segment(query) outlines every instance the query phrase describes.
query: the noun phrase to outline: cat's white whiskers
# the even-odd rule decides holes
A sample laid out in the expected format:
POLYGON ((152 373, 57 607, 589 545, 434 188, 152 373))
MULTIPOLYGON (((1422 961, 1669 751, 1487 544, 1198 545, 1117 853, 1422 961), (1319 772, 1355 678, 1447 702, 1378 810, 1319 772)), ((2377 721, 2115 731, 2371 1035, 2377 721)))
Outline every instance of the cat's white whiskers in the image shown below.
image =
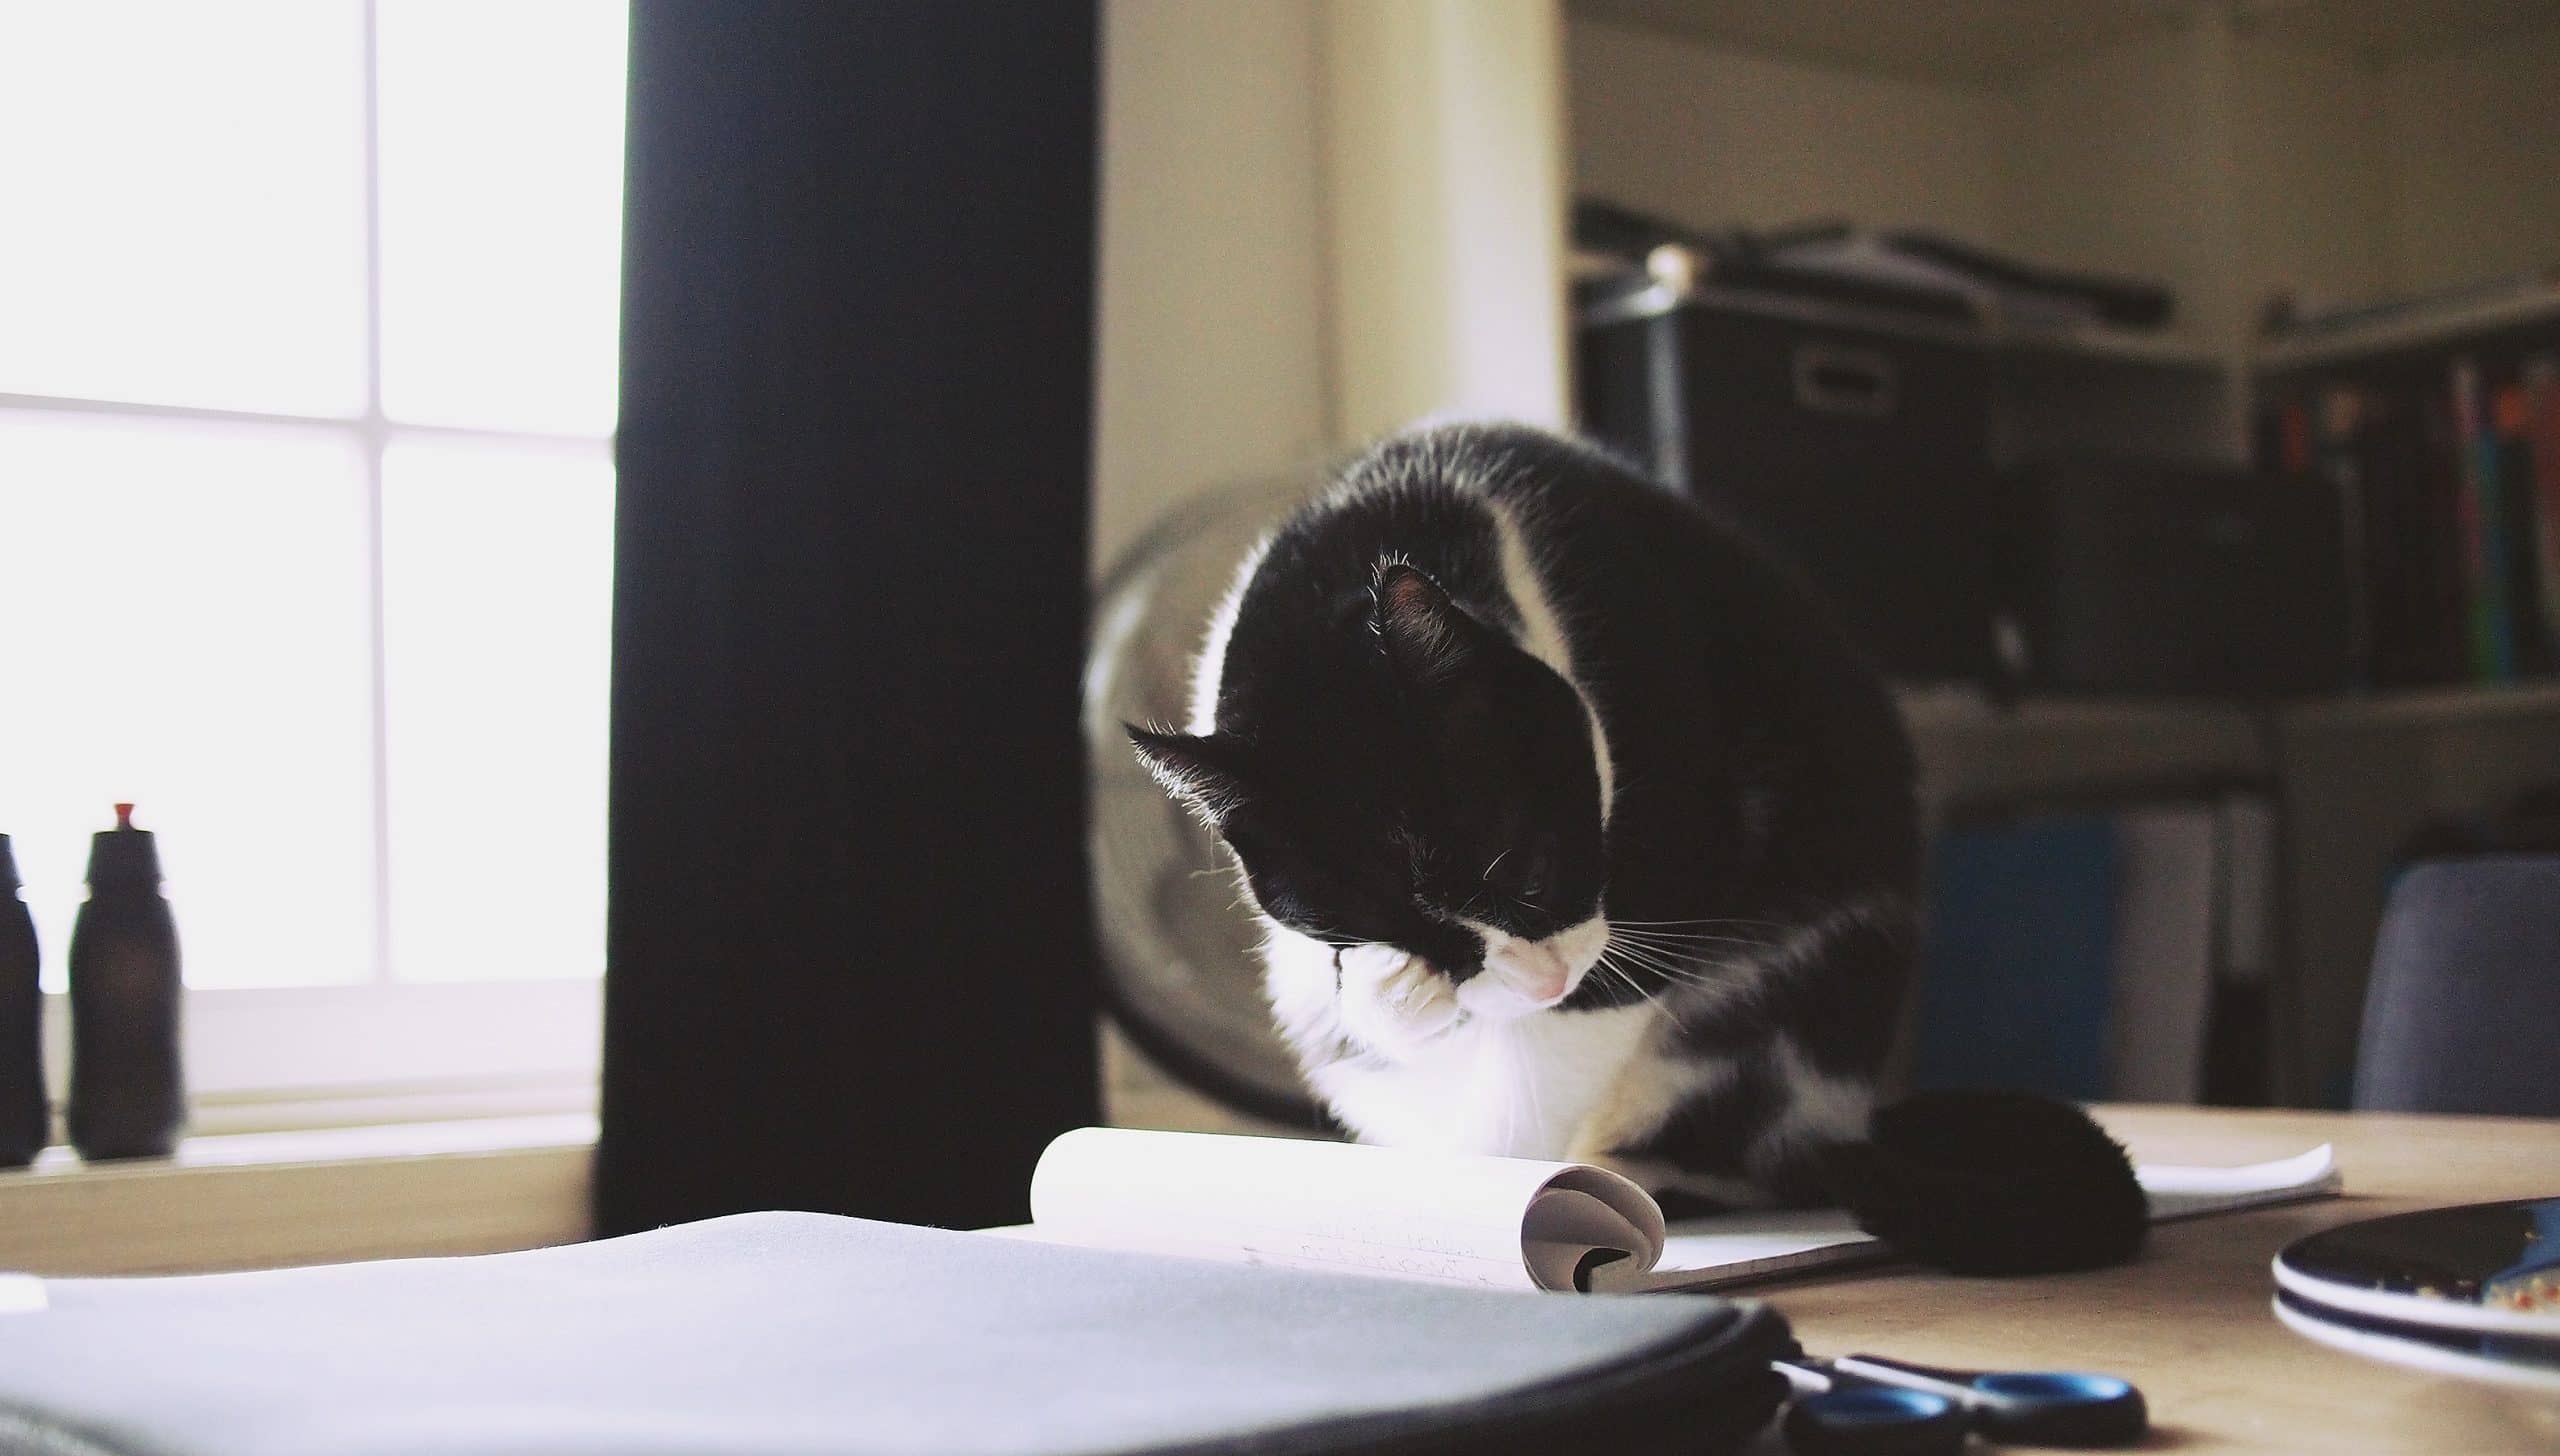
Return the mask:
POLYGON ((1660 958, 1678 962, 1702 961, 1722 957, 1748 957, 1751 953, 1766 950, 1765 946, 1752 942, 1706 943, 1696 942, 1669 945, 1631 940, 1617 942, 1632 950, 1641 950, 1660 958))
POLYGON ((1637 931, 1625 933, 1627 944, 1638 944, 1673 952, 1728 950, 1739 952, 1766 951, 1774 948, 1775 942, 1771 939, 1752 937, 1703 934, 1672 934, 1637 931))
POLYGON ((1622 936, 1612 927, 1609 939, 1610 947, 1626 952, 1630 957, 1653 961, 1677 962, 1689 959, 1682 952, 1684 948, 1665 947, 1622 936))
POLYGON ((1725 917, 1655 920, 1627 920, 1612 916, 1612 924, 1654 929, 1691 927, 1734 928, 1754 928, 1784 930, 1792 928, 1781 923, 1757 919, 1725 917))
POLYGON ((1624 964, 1666 979, 1677 978, 1686 974, 1685 968, 1638 955, 1623 948, 1620 953, 1624 964))
POLYGON ((1629 948, 1627 952, 1628 959, 1633 963, 1668 977, 1684 979, 1703 983, 1717 978, 1711 973, 1731 968, 1738 963, 1699 957, 1672 957, 1640 954, 1629 948))
POLYGON ((1701 946, 1727 946, 1748 949, 1768 949, 1773 946, 1770 940, 1756 937, 1719 935, 1707 933, 1685 932, 1678 933, 1625 928, 1612 924, 1612 934, 1631 944, 1642 944, 1675 951, 1701 946))
POLYGON ((1691 1028, 1665 1001, 1651 996, 1626 967, 1614 961, 1609 950, 1604 949, 1594 967, 1595 971, 1602 973, 1639 1003, 1648 1004, 1677 1030, 1686 1035, 1691 1028))
POLYGON ((1727 979, 1737 968, 1736 964, 1702 959, 1675 959, 1639 946, 1614 943, 1604 955, 1616 953, 1629 965, 1675 983, 1714 988, 1725 987, 1727 979))

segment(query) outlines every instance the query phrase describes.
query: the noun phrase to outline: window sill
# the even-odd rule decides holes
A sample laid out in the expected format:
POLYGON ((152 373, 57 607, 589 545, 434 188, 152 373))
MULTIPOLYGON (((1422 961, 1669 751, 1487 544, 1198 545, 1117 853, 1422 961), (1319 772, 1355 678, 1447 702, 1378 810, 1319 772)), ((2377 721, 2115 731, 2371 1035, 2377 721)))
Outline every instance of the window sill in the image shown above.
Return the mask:
POLYGON ((65 1148, 48 1149, 30 1169, 0 1173, 0 1268, 52 1276, 198 1272, 396 1257, 497 1252, 585 1239, 596 1122, 590 1114, 565 1114, 190 1137, 170 1159, 84 1165, 65 1148))
MULTIPOLYGON (((190 1094, 190 1130, 201 1134, 257 1132, 300 1126, 592 1111, 600 1053, 601 981, 588 979, 382 984, 266 989, 189 988, 182 1018, 184 1080, 190 1094)), ((58 1106, 64 1098, 72 1051, 67 996, 46 996, 43 1052, 50 1093, 58 1106)))

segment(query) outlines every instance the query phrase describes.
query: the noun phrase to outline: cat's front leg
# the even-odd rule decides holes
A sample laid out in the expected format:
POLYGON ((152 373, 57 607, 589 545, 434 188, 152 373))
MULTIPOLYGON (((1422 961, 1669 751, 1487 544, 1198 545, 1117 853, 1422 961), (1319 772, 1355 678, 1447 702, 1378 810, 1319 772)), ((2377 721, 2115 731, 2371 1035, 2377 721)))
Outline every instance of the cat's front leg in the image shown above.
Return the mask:
POLYGON ((1452 983, 1420 958, 1382 946, 1362 946, 1341 950, 1336 962, 1336 1015, 1344 1034, 1367 1050, 1393 1061, 1402 1061, 1456 1024, 1461 1014, 1452 983))

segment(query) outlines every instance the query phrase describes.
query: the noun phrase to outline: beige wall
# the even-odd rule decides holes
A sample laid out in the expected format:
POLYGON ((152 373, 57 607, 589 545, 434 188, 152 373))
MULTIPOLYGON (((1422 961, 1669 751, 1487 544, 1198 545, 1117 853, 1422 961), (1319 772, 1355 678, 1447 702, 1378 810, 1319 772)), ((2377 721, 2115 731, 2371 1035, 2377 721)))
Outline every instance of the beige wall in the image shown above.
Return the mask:
POLYGON ((2244 40, 2238 49, 2237 146, 2242 297, 2255 302, 2281 287, 2309 308, 2359 301, 2387 294, 2396 286, 2389 237, 2389 179, 2383 165, 2384 101, 2374 68, 2341 52, 2265 40, 2244 40))
POLYGON ((1228 481, 1308 468, 1338 449, 1427 414, 1500 416, 1560 423, 1565 417, 1559 30, 1557 0, 1110 0, 1105 15, 1094 562, 1101 569, 1171 504, 1228 481))
POLYGON ((2560 261, 2560 24, 2539 31, 2436 53, 2398 64, 2383 73, 2384 127, 2391 184, 2389 250, 2394 279, 2407 288, 2435 287, 2560 261))
POLYGON ((1574 20, 1566 27, 1573 187, 1706 228, 1739 222, 1759 226, 1830 216, 1918 223, 1980 241, 1997 236, 1994 164, 1996 107, 1987 92, 1810 65, 1592 21, 1574 20))
POLYGON ((2180 291, 2184 335, 2235 357, 2267 295, 2284 287, 2316 307, 2449 284, 2560 261, 2560 25, 2442 48, 2405 36, 2415 53, 2380 61, 2318 26, 2241 23, 2202 6, 2084 53, 1994 82, 1907 79, 1584 20, 1569 25, 1573 186, 1702 225, 1777 222, 1826 215, 1930 226, 2055 263, 2159 277, 2180 291))
POLYGON ((2230 260, 2235 223, 2224 59, 2214 48, 2228 37, 2192 28, 2140 36, 2026 75, 2002 97, 2000 243, 2033 259, 2167 281, 2180 295, 2178 332, 2201 343, 2235 347, 2241 308, 2233 296, 2230 260))
POLYGON ((1562 28, 1556 0, 1330 0, 1325 9, 1327 199, 1336 350, 1337 420, 1346 441, 1361 441, 1429 414, 1506 418, 1560 426, 1567 420, 1563 279, 1562 28))
POLYGON ((1105 6, 1101 222, 1096 399, 1094 559, 1103 567, 1165 507, 1211 486, 1299 465, 1320 456, 1331 443, 1317 132, 1317 8, 1306 0, 1231 5, 1183 0, 1112 0, 1105 6))

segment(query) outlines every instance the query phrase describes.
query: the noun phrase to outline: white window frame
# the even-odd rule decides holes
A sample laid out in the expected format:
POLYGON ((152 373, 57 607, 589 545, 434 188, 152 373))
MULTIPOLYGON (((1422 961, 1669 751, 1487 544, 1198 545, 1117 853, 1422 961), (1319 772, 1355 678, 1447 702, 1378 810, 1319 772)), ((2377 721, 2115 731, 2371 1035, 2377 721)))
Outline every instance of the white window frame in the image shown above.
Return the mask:
MULTIPOLYGON (((374 923, 368 972, 355 983, 267 988, 188 988, 183 995, 182 1048, 193 1131, 224 1132, 593 1110, 600 1055, 602 978, 577 972, 537 980, 445 982, 391 980, 387 728, 382 510, 384 452, 395 439, 446 439, 610 452, 610 437, 394 423, 383 413, 379 30, 374 0, 363 0, 362 82, 365 408, 357 417, 296 415, 25 394, 0 394, 0 410, 254 424, 338 435, 362 448, 370 663, 374 923)), ((47 1081, 57 1108, 65 1101, 71 1051, 67 996, 46 996, 44 1034, 47 1081)))

